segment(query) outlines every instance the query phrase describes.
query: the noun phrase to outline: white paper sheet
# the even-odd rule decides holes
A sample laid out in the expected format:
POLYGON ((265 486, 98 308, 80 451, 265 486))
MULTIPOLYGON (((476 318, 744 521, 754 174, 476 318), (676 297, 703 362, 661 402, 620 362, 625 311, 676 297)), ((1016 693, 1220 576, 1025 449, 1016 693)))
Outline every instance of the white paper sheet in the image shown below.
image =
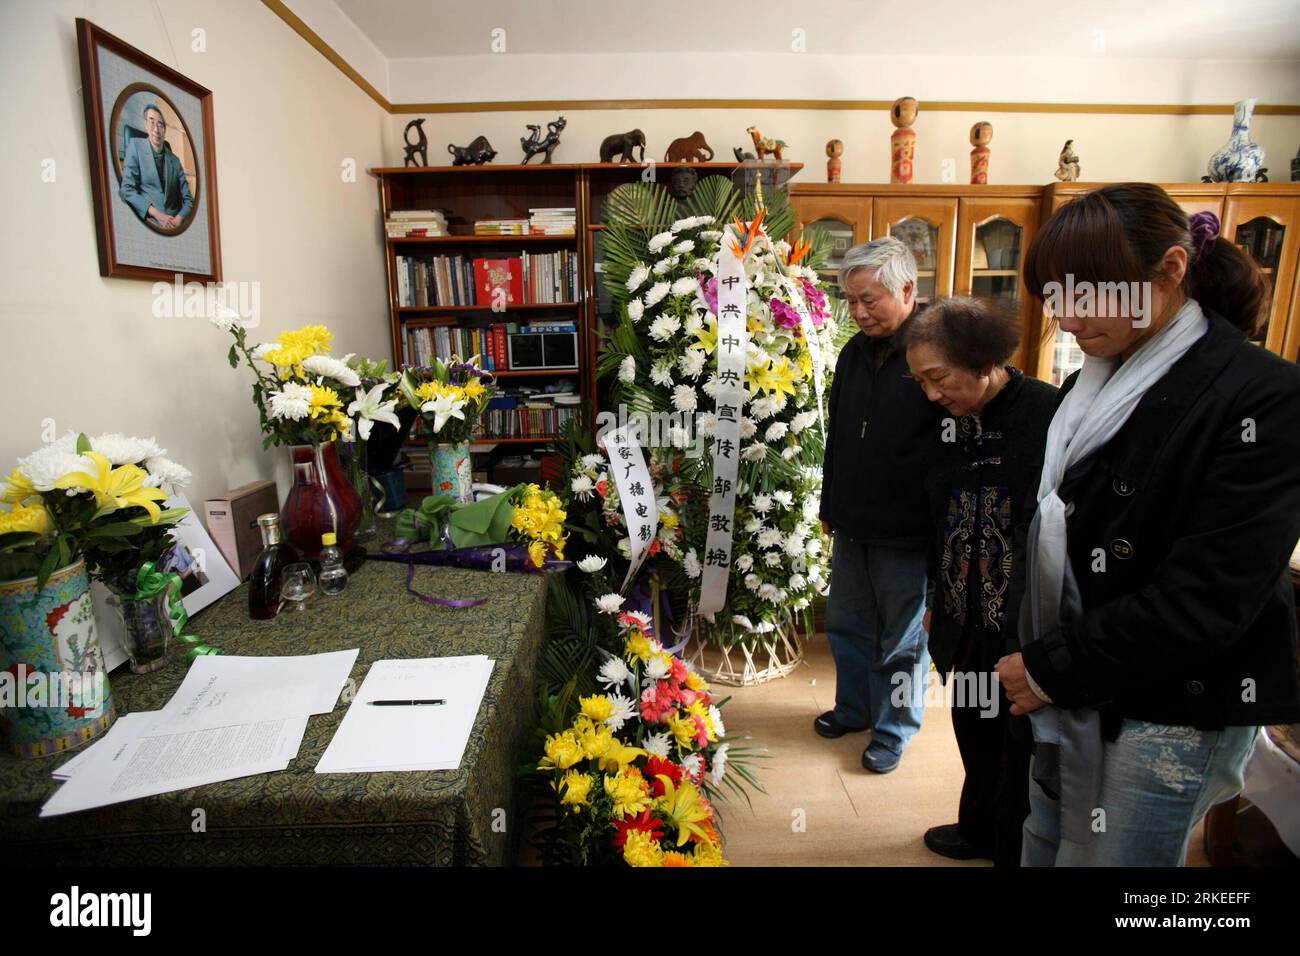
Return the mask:
POLYGON ((482 655, 476 656, 377 661, 372 665, 356 697, 315 771, 322 773, 403 771, 456 769, 460 763, 495 663, 482 655), (447 704, 432 706, 373 706, 367 702, 384 699, 445 699, 447 704))
POLYGON ((51 772, 51 776, 58 780, 66 780, 71 778, 79 767, 85 764, 90 754, 98 747, 113 739, 116 734, 118 739, 133 735, 132 725, 143 721, 146 725, 156 717, 157 712, 149 711, 119 715, 107 733, 82 748, 70 759, 51 772))
POLYGON ((346 651, 289 657, 246 657, 222 655, 199 656, 192 664, 184 680, 171 699, 158 714, 152 729, 172 732, 242 724, 285 717, 327 713, 333 710, 358 654, 356 649, 346 651))
POLYGON ((141 720, 120 725, 87 755, 72 777, 48 800, 39 813, 43 817, 59 815, 163 793, 247 776, 284 770, 299 750, 308 719, 305 714, 225 726, 170 733, 150 729, 150 721, 141 720))

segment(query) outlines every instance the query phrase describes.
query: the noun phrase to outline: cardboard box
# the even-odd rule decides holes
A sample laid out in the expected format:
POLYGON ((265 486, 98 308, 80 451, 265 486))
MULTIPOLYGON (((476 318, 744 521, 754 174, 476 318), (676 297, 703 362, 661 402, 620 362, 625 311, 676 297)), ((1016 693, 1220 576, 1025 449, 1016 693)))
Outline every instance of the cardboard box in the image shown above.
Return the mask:
POLYGON ((227 492, 224 496, 205 501, 205 520, 209 533, 225 559, 242 581, 248 577, 262 549, 261 537, 256 520, 259 515, 280 512, 276 484, 270 480, 258 480, 227 492))

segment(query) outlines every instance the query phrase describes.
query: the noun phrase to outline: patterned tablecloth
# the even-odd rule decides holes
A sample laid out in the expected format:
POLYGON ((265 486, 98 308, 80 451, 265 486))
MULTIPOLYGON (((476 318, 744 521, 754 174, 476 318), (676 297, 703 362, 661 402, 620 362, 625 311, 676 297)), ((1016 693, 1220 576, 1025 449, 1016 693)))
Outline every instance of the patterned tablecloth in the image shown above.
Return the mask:
MULTIPOLYGON (((426 594, 455 599, 488 598, 488 604, 471 608, 434 608, 406 592, 406 565, 367 561, 337 598, 315 593, 303 611, 260 622, 248 619, 246 585, 194 617, 186 630, 234 655, 294 655, 360 648, 351 676, 359 687, 372 662, 381 659, 484 654, 496 660, 494 672, 458 771, 316 775, 314 769, 348 708, 340 702, 331 713, 310 717, 301 749, 286 771, 234 780, 49 819, 38 818, 39 807, 59 786, 49 773, 71 755, 25 760, 0 753, 0 843, 6 863, 111 865, 206 864, 496 865, 513 862, 519 844, 515 815, 516 775, 535 702, 535 668, 543 640, 547 581, 544 575, 494 573, 418 566, 415 586, 426 594), (196 833, 196 809, 204 810, 205 831, 196 833)), ((184 645, 179 645, 166 669, 142 677, 120 669, 111 680, 119 713, 158 709, 169 699, 185 674, 184 645)))

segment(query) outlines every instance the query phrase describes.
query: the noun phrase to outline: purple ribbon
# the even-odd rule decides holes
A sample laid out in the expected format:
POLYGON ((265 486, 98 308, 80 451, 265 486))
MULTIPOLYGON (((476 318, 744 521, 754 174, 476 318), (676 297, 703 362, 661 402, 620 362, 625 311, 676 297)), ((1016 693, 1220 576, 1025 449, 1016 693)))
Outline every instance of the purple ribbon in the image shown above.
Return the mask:
POLYGON ((433 605, 447 607, 473 607, 482 605, 487 603, 487 599, 461 600, 435 598, 422 593, 413 587, 413 583, 416 565, 412 560, 408 565, 406 584, 407 591, 426 603, 433 605))

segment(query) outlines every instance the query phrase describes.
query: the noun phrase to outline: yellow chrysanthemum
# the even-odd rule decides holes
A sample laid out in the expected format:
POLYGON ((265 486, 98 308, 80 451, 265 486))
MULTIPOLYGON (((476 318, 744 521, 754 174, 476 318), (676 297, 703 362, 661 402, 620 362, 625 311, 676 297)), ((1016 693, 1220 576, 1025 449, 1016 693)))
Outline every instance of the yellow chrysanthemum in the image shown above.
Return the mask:
POLYGON ((152 524, 158 522, 161 512, 156 502, 166 500, 166 493, 155 487, 144 487, 144 481, 148 476, 147 472, 133 464, 125 464, 113 469, 107 458, 99 452, 88 451, 83 455, 96 466, 96 473, 77 472, 69 473, 56 481, 55 488, 85 488, 94 494, 98 508, 95 518, 114 511, 131 507, 142 507, 149 515, 152 524))
POLYGON ((530 560, 535 568, 539 568, 543 567, 547 551, 547 546, 542 541, 532 541, 527 548, 530 560))
POLYGON ((18 504, 10 511, 0 510, 0 534, 19 533, 32 533, 43 535, 49 532, 52 526, 50 517, 43 504, 38 503, 30 506, 18 504))
POLYGON ((663 852, 658 843, 647 831, 629 828, 623 850, 623 859, 629 866, 638 867, 660 867, 663 862, 663 852))
POLYGON ((19 467, 15 467, 5 479, 3 494, 0 494, 0 500, 8 504, 22 504, 34 497, 39 497, 39 493, 31 482, 19 467))
POLYGON ((612 800, 615 819, 627 816, 635 816, 648 807, 651 802, 648 785, 640 773, 633 768, 629 768, 618 775, 604 774, 604 788, 606 793, 612 800))
POLYGON ((581 807, 590 804, 590 791, 595 782, 592 775, 581 773, 575 770, 569 770, 564 776, 558 785, 553 782, 552 786, 560 793, 562 805, 572 806, 574 814, 579 812, 581 807))
POLYGON ((670 511, 663 511, 660 515, 660 522, 667 528, 672 529, 676 529, 680 522, 679 517, 674 513, 670 511))
POLYGON ((634 629, 629 635, 626 644, 625 655, 630 663, 634 659, 640 659, 643 663, 648 662, 653 651, 650 639, 642 632, 634 629))
POLYGON ((806 379, 810 377, 812 373, 812 361, 811 354, 806 350, 801 350, 796 359, 796 365, 798 369, 800 379, 806 379))
POLYGON ((601 694, 580 698, 580 709, 582 714, 595 722, 603 722, 614 713, 614 703, 608 695, 601 694))
POLYGON ((466 382, 462 388, 466 397, 470 399, 476 400, 483 395, 485 388, 480 380, 476 377, 472 377, 469 381, 466 382))
POLYGON ((709 691, 709 684, 694 671, 688 669, 688 676, 684 683, 686 688, 695 692, 700 693, 709 691))
POLYGON ((667 721, 669 729, 681 750, 691 750, 695 745, 695 736, 698 729, 694 720, 690 717, 675 712, 668 715, 667 721))
POLYGON ((415 393, 422 403, 428 402, 440 397, 447 396, 457 397, 461 390, 453 386, 437 381, 427 381, 422 383, 415 389, 415 393))
POLYGON ((332 348, 333 335, 325 325, 308 325, 299 329, 286 332, 277 337, 277 341, 284 347, 297 350, 305 353, 305 357, 321 352, 330 352, 332 348))
POLYGON ((539 765, 539 769, 568 769, 584 759, 583 748, 572 729, 548 736, 544 748, 544 757, 539 765))
POLYGON ((598 760, 606 755, 612 747, 616 745, 612 730, 602 724, 597 724, 584 716, 580 716, 575 722, 573 730, 586 758, 598 760))
POLYGON ((693 837, 703 841, 710 840, 710 813, 697 788, 688 781, 683 781, 680 786, 675 786, 669 776, 659 774, 658 778, 664 786, 664 795, 655 801, 656 808, 665 814, 678 833, 677 845, 682 846, 693 837))
POLYGON ((693 860, 695 867, 720 867, 729 865, 723 855, 721 846, 717 843, 710 840, 701 840, 695 844, 693 860))

